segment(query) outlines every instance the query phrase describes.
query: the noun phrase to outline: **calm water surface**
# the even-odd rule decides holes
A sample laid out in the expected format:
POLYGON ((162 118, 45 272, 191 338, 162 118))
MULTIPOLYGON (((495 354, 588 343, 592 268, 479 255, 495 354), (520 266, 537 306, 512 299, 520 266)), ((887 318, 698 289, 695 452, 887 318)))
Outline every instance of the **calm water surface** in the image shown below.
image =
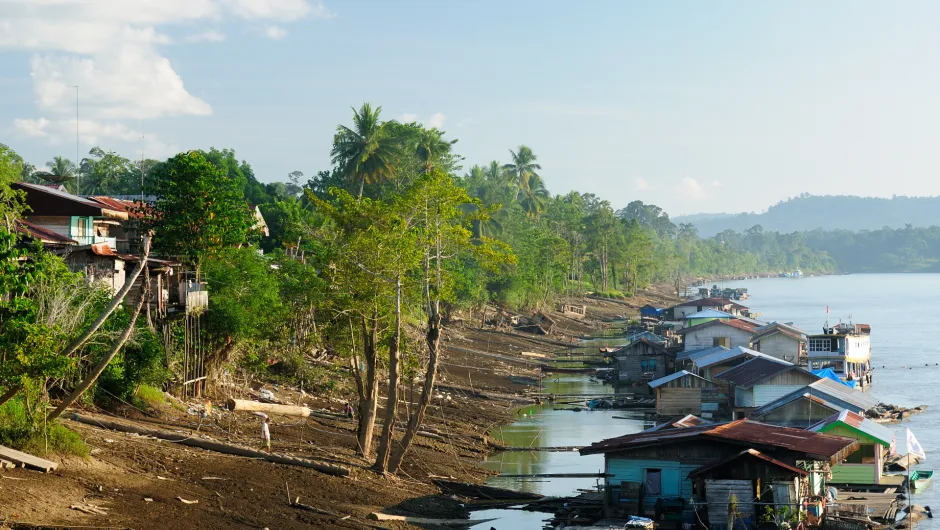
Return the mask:
MULTIPOLYGON (((723 282, 722 287, 743 286, 749 289, 750 298, 743 303, 762 314, 761 319, 767 321, 792 322, 810 333, 820 332, 826 320, 826 305, 830 307, 829 324, 847 321, 870 324, 872 328, 874 383, 868 392, 884 402, 907 406, 930 405, 928 411, 900 424, 888 424, 898 435, 898 450, 905 451, 905 427, 912 430, 928 454, 928 460, 917 467, 940 470, 940 365, 940 335, 935 324, 940 313, 940 274, 873 274, 790 279, 778 278, 723 282)), ((638 432, 646 427, 642 416, 633 416, 627 411, 589 411, 576 412, 534 406, 521 410, 519 421, 501 430, 506 445, 529 447, 584 445, 606 438, 638 432), (617 420, 612 416, 632 417, 617 420)), ((510 452, 491 456, 482 465, 507 474, 595 472, 603 469, 603 457, 598 455, 580 457, 578 453, 510 452)), ((491 485, 556 496, 573 495, 577 490, 596 487, 597 479, 540 479, 524 480, 496 477, 488 481, 491 485)), ((484 530, 539 529, 551 515, 510 510, 487 510, 474 513, 473 518, 500 518, 474 527, 484 530)), ((612 390, 581 376, 565 376, 546 383, 547 392, 595 394, 612 390)), ((924 492, 915 496, 915 503, 940 508, 940 484, 939 480, 924 492)), ((919 523, 917 528, 940 530, 940 518, 919 523)), ((607 345, 619 344, 615 339, 605 339, 607 345)))

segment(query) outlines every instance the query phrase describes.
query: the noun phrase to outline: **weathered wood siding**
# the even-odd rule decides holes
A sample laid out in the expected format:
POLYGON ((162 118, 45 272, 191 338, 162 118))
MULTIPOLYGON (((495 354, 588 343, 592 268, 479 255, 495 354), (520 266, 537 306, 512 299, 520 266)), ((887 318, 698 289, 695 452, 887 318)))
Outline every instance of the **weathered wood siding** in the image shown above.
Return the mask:
MULTIPOLYGON (((755 497, 755 487, 751 480, 721 480, 707 479, 705 483, 705 492, 708 505, 708 521, 711 529, 728 529, 728 511, 732 495, 737 498, 737 512, 740 519, 753 521, 754 517, 753 503, 752 502, 755 497)), ((736 520, 735 527, 741 522, 736 520)))
POLYGON ((778 408, 756 419, 763 422, 783 426, 805 428, 817 422, 827 418, 838 411, 805 398, 800 398, 784 406, 778 408))
POLYGON ((700 414, 702 410, 702 387, 682 388, 676 388, 664 386, 656 389, 656 409, 658 414, 666 416, 670 416, 690 414, 700 414))
POLYGON ((862 485, 869 484, 877 484, 877 478, 874 465, 868 464, 839 464, 831 467, 832 477, 828 482, 836 484, 858 484, 862 485))
POLYGON ((733 389, 734 395, 734 405, 737 407, 754 407, 754 393, 753 389, 739 388, 737 387, 733 389))
POLYGON ((650 370, 653 374, 653 379, 658 379, 672 372, 674 362, 674 356, 666 354, 664 349, 657 348, 644 342, 637 342, 631 346, 622 348, 616 355, 619 373, 619 380, 626 382, 631 381, 635 382, 641 381, 644 373, 643 366, 644 362, 655 361, 655 370, 650 370))
POLYGON ((800 348, 800 341, 782 333, 775 333, 762 337, 753 345, 755 350, 770 356, 790 362, 796 363, 799 358, 800 348))
POLYGON ((658 496, 647 495, 644 504, 648 506, 655 504, 655 500, 659 498, 673 498, 677 497, 687 499, 692 496, 692 482, 687 478, 690 473, 703 464, 665 460, 643 459, 631 459, 611 456, 606 459, 605 465, 606 473, 612 475, 606 479, 609 486, 618 491, 622 482, 633 482, 644 483, 647 469, 657 469, 662 471, 661 480, 662 494, 658 496))
POLYGON ((58 234, 68 237, 72 237, 71 228, 71 218, 67 216, 47 216, 25 215, 25 219, 30 222, 52 231, 58 234))
POLYGON ((760 384, 753 387, 753 398, 754 402, 752 406, 759 407, 764 405, 805 387, 805 385, 784 385, 760 384))
POLYGON ((716 338, 727 337, 729 341, 728 348, 734 348, 739 346, 749 348, 751 333, 743 330, 720 324, 706 327, 686 334, 684 340, 686 350, 713 346, 716 338))

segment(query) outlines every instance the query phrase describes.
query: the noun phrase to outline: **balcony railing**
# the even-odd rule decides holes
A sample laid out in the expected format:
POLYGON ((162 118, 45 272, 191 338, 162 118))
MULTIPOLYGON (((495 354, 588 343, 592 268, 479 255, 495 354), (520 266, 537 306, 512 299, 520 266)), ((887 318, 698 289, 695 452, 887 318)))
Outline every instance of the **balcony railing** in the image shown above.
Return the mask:
POLYGON ((80 246, 106 243, 111 249, 117 249, 117 239, 113 237, 91 236, 72 236, 71 239, 75 240, 80 246))

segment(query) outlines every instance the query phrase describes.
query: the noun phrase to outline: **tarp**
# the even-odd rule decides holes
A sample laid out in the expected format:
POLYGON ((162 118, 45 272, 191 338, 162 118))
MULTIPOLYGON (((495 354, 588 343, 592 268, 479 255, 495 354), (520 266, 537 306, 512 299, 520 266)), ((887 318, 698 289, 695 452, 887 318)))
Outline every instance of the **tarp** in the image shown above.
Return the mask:
POLYGON ((856 388, 856 381, 846 381, 842 380, 834 370, 830 368, 824 368, 826 369, 815 370, 811 372, 818 377, 824 378, 831 379, 851 388, 856 388))

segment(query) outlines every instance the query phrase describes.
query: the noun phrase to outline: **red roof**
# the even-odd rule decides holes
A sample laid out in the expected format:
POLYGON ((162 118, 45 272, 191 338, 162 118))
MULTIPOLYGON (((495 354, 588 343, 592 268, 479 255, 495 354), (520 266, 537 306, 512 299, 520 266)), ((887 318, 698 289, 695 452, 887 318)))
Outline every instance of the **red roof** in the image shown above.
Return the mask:
POLYGON ((617 452, 646 447, 688 442, 702 439, 763 448, 777 448, 805 454, 812 459, 823 461, 838 462, 859 448, 858 441, 847 438, 792 428, 766 424, 746 419, 726 423, 657 431, 648 431, 609 439, 594 443, 580 450, 581 455, 617 452))
POLYGON ((91 252, 97 255, 114 257, 128 261, 139 261, 139 257, 131 254, 119 253, 114 250, 106 243, 101 243, 99 244, 94 244, 90 245, 91 252))
POLYGON ((26 236, 46 244, 67 245, 77 245, 76 241, 46 228, 32 223, 23 219, 16 220, 16 231, 26 236))
POLYGON ((121 199, 105 196, 93 196, 89 198, 94 201, 102 204, 108 208, 113 210, 126 212, 130 218, 142 218, 144 217, 140 209, 138 202, 121 199))
POLYGON ((753 332, 757 329, 754 325, 738 319, 731 319, 723 320, 717 319, 679 330, 677 334, 684 334, 704 328, 713 325, 725 325, 749 332, 753 332))

